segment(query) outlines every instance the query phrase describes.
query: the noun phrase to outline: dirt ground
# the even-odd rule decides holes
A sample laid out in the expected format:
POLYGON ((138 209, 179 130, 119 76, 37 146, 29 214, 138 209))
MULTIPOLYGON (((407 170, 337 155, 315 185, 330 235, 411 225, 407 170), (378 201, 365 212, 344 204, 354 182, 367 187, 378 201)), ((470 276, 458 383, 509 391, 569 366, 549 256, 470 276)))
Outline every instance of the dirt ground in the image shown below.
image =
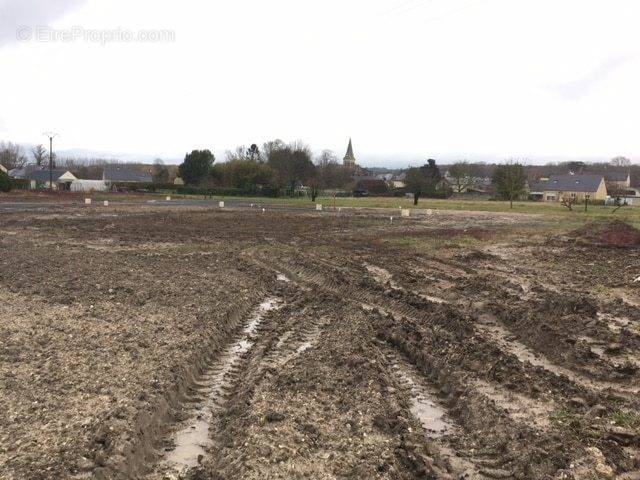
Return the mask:
POLYGON ((66 205, 0 213, 0 478, 5 479, 390 479, 640 479, 640 250, 630 240, 633 232, 618 236, 598 230, 596 242, 583 231, 561 234, 541 216, 459 212, 418 213, 403 219, 394 211, 345 210, 340 213, 229 208, 66 205))

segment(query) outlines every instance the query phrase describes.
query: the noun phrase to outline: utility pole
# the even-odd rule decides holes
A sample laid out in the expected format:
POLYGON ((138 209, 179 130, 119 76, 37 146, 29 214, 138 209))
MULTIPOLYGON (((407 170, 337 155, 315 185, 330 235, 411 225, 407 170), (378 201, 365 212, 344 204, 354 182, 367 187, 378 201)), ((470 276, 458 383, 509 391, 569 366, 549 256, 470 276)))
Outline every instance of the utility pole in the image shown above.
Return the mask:
POLYGON ((58 134, 51 132, 46 132, 42 135, 48 136, 50 143, 49 166, 49 189, 52 194, 53 190, 52 173, 53 167, 53 153, 52 146, 53 138, 57 136, 58 136, 58 134))

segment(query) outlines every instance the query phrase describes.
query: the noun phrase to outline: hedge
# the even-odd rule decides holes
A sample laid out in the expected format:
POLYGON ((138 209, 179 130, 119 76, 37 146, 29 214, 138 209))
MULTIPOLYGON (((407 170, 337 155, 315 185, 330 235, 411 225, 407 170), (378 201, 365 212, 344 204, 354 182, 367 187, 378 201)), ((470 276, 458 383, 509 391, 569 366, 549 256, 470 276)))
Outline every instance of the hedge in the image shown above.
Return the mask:
POLYGON ((29 189, 30 187, 30 181, 26 179, 18 179, 12 178, 11 181, 11 188, 16 189, 22 189, 20 190, 29 189))
POLYGON ((237 188, 217 187, 202 187, 180 186, 176 188, 176 194, 178 194, 212 196, 252 196, 273 197, 277 197, 277 190, 272 187, 256 187, 244 189, 237 188))

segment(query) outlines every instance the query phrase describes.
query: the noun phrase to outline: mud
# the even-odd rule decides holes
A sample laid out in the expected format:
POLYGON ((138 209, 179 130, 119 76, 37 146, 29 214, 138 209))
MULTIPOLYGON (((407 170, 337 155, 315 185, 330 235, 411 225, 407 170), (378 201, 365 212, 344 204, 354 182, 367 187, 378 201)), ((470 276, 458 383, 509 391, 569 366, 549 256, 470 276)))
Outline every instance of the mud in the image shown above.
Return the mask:
POLYGON ((0 478, 13 479, 264 479, 324 478, 437 479, 631 479, 640 477, 640 283, 640 251, 626 244, 612 247, 549 233, 542 217, 437 212, 389 222, 387 212, 373 210, 330 212, 158 207, 119 206, 107 215, 95 209, 67 206, 4 213, 0 220, 0 319, 0 478), (265 298, 278 298, 277 306, 262 304, 265 298))

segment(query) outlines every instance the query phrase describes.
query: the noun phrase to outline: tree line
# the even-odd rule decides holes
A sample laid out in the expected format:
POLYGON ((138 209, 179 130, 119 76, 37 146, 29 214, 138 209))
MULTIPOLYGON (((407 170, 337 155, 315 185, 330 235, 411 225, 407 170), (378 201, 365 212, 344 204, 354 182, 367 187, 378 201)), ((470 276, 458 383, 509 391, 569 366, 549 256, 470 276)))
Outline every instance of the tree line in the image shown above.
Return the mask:
POLYGON ((274 188, 279 194, 293 194, 302 186, 306 187, 314 202, 321 189, 344 188, 352 182, 352 172, 339 164, 336 154, 326 149, 314 159, 310 147, 302 142, 286 143, 280 140, 266 142, 260 148, 256 143, 248 147, 241 146, 232 151, 227 152, 225 162, 217 163, 214 154, 209 150, 194 150, 186 155, 184 161, 178 168, 179 175, 187 185, 203 187, 225 187, 249 191, 257 186, 274 188))

